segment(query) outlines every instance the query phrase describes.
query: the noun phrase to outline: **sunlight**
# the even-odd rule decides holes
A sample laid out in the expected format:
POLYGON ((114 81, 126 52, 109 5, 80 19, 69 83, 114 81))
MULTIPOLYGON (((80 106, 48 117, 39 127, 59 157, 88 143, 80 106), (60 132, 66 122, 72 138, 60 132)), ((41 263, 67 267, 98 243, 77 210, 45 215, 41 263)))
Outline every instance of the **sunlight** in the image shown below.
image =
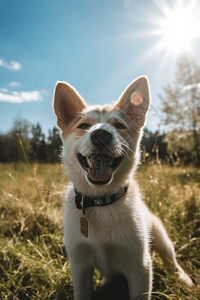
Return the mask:
POLYGON ((158 52, 161 51, 166 51, 177 56, 183 53, 187 53, 191 52, 193 47, 193 43, 195 39, 200 38, 200 10, 198 5, 196 1, 191 0, 186 3, 180 0, 177 1, 174 7, 170 7, 168 3, 164 0, 162 1, 155 1, 156 5, 158 6, 162 13, 164 17, 158 17, 156 16, 153 22, 156 24, 157 28, 151 32, 152 35, 159 36, 160 39, 155 48, 158 52))

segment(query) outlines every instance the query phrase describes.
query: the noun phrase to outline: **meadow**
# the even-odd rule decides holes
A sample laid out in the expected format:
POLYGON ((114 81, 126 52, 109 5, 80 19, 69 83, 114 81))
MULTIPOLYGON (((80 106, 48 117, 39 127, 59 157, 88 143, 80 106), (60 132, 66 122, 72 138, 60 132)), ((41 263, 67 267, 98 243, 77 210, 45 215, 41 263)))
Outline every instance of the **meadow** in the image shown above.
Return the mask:
MULTIPOLYGON (((58 164, 40 164, 30 165, 19 163, 15 164, 0 164, 0 299, 18 300, 29 299, 60 299, 72 300, 72 284, 67 257, 65 252, 62 231, 63 209, 63 196, 67 182, 63 168, 58 164)), ((178 260, 196 284, 190 289, 188 288, 167 272, 158 256, 153 253, 154 265, 154 280, 153 299, 184 300, 200 300, 200 170, 189 167, 174 167, 158 165, 144 165, 139 168, 136 176, 141 187, 146 202, 152 211, 161 218, 176 248, 178 260)), ((95 288, 101 284, 101 275, 95 270, 94 281, 95 288)))

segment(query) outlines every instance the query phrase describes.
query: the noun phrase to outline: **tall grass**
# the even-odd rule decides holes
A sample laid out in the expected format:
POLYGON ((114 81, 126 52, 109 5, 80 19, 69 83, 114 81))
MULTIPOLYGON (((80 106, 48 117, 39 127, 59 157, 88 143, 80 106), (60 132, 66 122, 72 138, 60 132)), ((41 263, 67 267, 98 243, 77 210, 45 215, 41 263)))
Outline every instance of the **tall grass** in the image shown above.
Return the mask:
MULTIPOLYGON (((0 299, 13 299, 17 300, 26 299, 72 299, 72 285, 68 262, 64 247, 62 232, 63 206, 62 196, 67 182, 63 168, 59 165, 0 164, 0 299)), ((179 262, 190 275, 196 284, 191 290, 186 287, 173 276, 169 275, 163 266, 159 257, 154 254, 154 282, 153 299, 171 299, 196 300, 200 299, 200 170, 177 168, 158 165, 142 166, 137 173, 137 177, 144 195, 144 199, 153 212, 161 218, 169 234, 175 245, 179 262)), ((95 286, 100 285, 100 274, 96 272, 94 278, 95 286)))

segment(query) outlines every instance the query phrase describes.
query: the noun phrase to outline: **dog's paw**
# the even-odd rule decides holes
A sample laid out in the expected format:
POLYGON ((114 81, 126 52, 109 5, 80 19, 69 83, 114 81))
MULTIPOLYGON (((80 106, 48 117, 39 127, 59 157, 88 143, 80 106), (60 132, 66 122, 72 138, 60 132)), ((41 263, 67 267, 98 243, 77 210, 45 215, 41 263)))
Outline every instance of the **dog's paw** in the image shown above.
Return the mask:
POLYGON ((177 274, 179 279, 184 282, 187 286, 192 287, 194 283, 193 282, 191 279, 180 266, 179 264, 177 267, 176 274, 177 274))

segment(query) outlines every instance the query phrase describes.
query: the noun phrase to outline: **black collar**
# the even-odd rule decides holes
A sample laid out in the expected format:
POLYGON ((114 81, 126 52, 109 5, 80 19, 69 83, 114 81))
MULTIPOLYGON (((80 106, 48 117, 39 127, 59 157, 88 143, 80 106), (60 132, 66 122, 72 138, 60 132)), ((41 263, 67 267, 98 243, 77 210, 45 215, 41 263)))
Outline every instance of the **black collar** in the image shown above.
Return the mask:
POLYGON ((128 189, 128 185, 124 186, 126 187, 121 188, 119 192, 115 194, 100 196, 90 196, 84 195, 75 189, 75 195, 76 193, 75 199, 76 207, 79 209, 83 209, 88 207, 99 206, 105 206, 113 203, 120 199, 127 191, 128 189))

